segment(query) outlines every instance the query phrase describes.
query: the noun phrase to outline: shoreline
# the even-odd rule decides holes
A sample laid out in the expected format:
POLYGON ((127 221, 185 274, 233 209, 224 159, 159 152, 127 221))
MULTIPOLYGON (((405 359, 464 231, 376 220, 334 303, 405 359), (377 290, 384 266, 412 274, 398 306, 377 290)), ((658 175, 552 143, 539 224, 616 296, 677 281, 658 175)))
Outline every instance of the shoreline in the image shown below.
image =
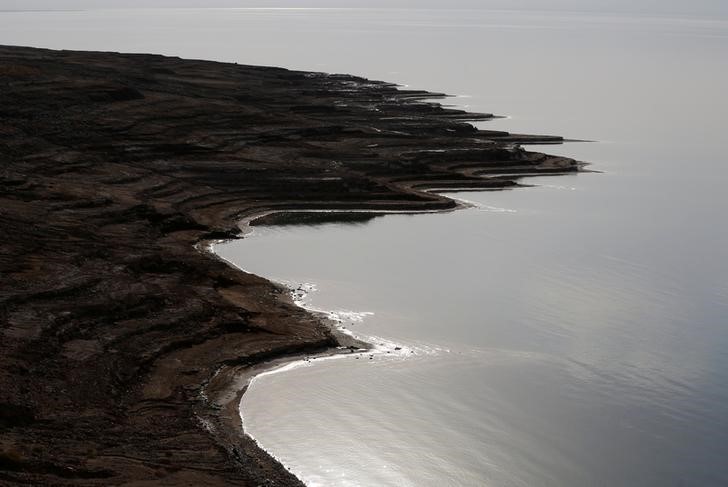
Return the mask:
MULTIPOLYGON (((243 437, 247 437, 278 462, 281 461, 262 447, 256 438, 251 435, 245 430, 242 410, 242 399, 256 377, 283 369, 299 362, 306 362, 317 359, 330 359, 355 355, 363 356, 375 350, 376 346, 362 338, 346 331, 330 316, 330 312, 309 307, 295 300, 294 296, 295 290, 284 283, 268 279, 282 290, 281 299, 292 302, 297 306, 316 317, 320 324, 328 329, 335 341, 330 347, 320 349, 280 356, 248 366, 227 368, 216 371, 214 380, 203 388, 203 393, 214 406, 221 411, 216 419, 230 430, 243 437)), ((309 210, 288 209, 262 212, 243 219, 238 224, 241 233, 236 239, 252 238, 254 222, 275 215, 283 214, 310 213, 309 210)), ((443 213, 469 207, 469 203, 458 200, 458 208, 450 210, 416 211, 407 212, 389 211, 376 213, 376 210, 318 210, 323 213, 336 213, 344 216, 352 213, 375 214, 380 215, 395 214, 443 213)), ((214 252, 214 245, 232 240, 199 243, 201 250, 244 274, 249 272, 214 252)))
POLYGON ((581 164, 573 159, 523 150, 522 144, 563 142, 562 137, 521 135, 478 129, 466 121, 492 119, 489 114, 473 114, 425 101, 439 95, 357 77, 149 55, 70 51, 0 46, 0 209, 0 224, 5 232, 0 269, 6 284, 0 291, 0 427, 0 482, 9 485, 140 485, 147 482, 175 485, 303 485, 250 438, 228 427, 229 421, 241 423, 234 388, 245 389, 235 373, 275 360, 330 350, 339 340, 317 315, 296 305, 278 284, 238 270, 204 250, 208 242, 240 236, 239 222, 264 213, 346 211, 369 213, 453 211, 460 203, 427 189, 499 190, 522 186, 518 181, 524 176, 579 172, 581 164))
MULTIPOLYGON (((212 404, 221 411, 217 419, 230 430, 249 439, 288 470, 287 466, 271 452, 263 447, 257 439, 245 429, 242 405, 243 397, 256 378, 267 374, 284 372, 297 364, 317 359, 322 360, 343 358, 354 355, 365 356, 374 353, 390 353, 395 350, 377 350, 377 346, 361 337, 344 330, 336 320, 331 318, 331 311, 312 308, 295 299, 296 289, 283 282, 259 276, 272 282, 288 295, 290 300, 307 312, 317 317, 320 323, 327 328, 334 338, 335 344, 325 349, 282 356, 241 368, 230 368, 216 372, 216 380, 208 394, 208 387, 203 388, 203 392, 212 404), (220 373, 222 378, 217 378, 220 373)), ((250 274, 250 272, 231 261, 222 257, 214 251, 214 246, 235 240, 254 237, 256 222, 273 217, 273 221, 264 226, 278 226, 276 216, 303 215, 313 213, 335 214, 342 217, 341 221, 346 221, 346 216, 353 214, 375 215, 448 213, 477 206, 469 201, 449 196, 444 197, 455 201, 456 205, 453 209, 414 211, 398 211, 394 210, 380 211, 368 209, 352 210, 320 210, 316 211, 291 209, 266 211, 248 217, 237 223, 241 233, 236 238, 198 244, 204 251, 235 269, 250 274)), ((428 191, 443 196, 434 188, 428 191)), ((462 190, 452 189, 447 192, 457 192, 462 190)), ((295 216, 290 224, 296 224, 295 216)))

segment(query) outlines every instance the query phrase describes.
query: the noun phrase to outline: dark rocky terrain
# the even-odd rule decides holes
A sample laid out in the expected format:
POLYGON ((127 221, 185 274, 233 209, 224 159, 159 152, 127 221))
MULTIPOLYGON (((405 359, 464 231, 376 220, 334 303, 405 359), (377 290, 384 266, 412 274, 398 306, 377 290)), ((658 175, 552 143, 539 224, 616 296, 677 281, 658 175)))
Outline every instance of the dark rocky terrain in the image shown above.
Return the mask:
POLYGON ((518 175, 577 171, 576 161, 522 150, 520 143, 561 141, 559 137, 538 137, 477 130, 467 121, 487 119, 490 115, 465 113, 425 101, 437 95, 355 77, 142 55, 53 51, 0 46, 0 485, 300 485, 299 481, 242 434, 236 412, 241 387, 238 374, 269 359, 330 349, 338 343, 326 325, 293 304, 287 293, 266 280, 229 267, 199 246, 208 240, 235 237, 239 220, 275 210, 310 209, 444 210, 456 206, 451 199, 423 191, 429 188, 503 188, 517 185, 518 175))

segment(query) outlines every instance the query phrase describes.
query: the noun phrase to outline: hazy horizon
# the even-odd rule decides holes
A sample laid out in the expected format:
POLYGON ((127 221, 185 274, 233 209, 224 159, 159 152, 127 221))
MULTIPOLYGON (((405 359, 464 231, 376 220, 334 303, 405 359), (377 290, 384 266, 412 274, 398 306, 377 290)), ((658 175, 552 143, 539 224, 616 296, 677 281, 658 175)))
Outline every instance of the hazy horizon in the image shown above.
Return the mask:
POLYGON ((686 14, 704 16, 728 16, 728 3, 721 0, 700 0, 692 2, 679 2, 675 0, 643 0, 639 1, 619 0, 555 0, 547 2, 539 0, 456 0, 449 2, 438 0, 309 0, 305 1, 285 0, 213 0, 209 1, 193 0, 112 0, 108 1, 90 0, 0 0, 0 10, 43 10, 133 8, 317 8, 408 8, 445 9, 492 9, 515 10, 604 12, 615 13, 638 14, 673 15, 686 14))

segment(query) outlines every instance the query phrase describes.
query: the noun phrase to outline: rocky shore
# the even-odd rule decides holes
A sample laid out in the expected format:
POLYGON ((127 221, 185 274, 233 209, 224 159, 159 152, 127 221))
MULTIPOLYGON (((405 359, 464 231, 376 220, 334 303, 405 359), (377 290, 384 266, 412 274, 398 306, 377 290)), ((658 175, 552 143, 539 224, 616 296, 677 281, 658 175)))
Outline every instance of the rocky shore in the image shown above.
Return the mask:
POLYGON ((205 250, 205 242, 238 236, 238 222, 256 215, 304 209, 446 210, 456 202, 426 189, 496 189, 516 186, 521 175, 577 171, 580 165, 574 160, 525 151, 520 143, 560 143, 560 138, 478 130, 467 122, 488 119, 492 115, 464 113, 427 100, 444 96, 354 77, 146 55, 58 51, 0 46, 0 397, 0 485, 298 485, 302 484, 240 431, 237 406, 245 376, 262 363, 292 355, 325 351, 337 345, 337 338, 317 317, 294 305, 288 293, 264 279, 235 270, 205 250))

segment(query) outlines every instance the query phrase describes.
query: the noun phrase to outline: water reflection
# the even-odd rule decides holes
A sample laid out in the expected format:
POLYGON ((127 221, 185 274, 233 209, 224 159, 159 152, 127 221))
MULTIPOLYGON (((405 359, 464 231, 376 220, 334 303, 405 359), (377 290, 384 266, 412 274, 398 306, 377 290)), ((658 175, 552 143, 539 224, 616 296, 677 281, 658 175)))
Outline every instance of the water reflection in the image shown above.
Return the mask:
POLYGON ((604 236, 601 221, 583 220, 572 206, 578 196, 585 217, 592 211, 589 200, 600 201, 600 175, 580 175, 565 184, 578 192, 554 187, 550 177, 531 181, 546 186, 506 192, 457 195, 484 205, 511 208, 515 213, 484 213, 475 208, 445 215, 389 216, 358 227, 330 225, 289 230, 273 229, 237 246, 237 260, 253 254, 264 276, 313 279, 321 290, 311 298, 314 306, 373 310, 375 314, 353 328, 360 333, 386 336, 411 347, 429 346, 433 353, 404 360, 383 356, 365 363, 348 358, 266 378, 250 390, 242 405, 249 429, 275 452, 284 452, 286 463, 313 485, 423 485, 451 482, 461 485, 657 485, 702 485, 727 476, 721 462, 725 432, 725 378, 716 378, 715 361, 726 357, 713 341, 726 339, 717 305, 703 294, 703 288, 691 288, 689 277, 659 266, 661 254, 638 244, 618 246, 604 236), (307 251, 304 262, 284 256, 293 246, 307 251), (285 447, 291 435, 306 444, 303 455, 298 444, 285 447), (345 471, 337 470, 331 456, 345 461, 345 471), (713 333, 696 332, 695 326, 715 329, 713 333), (315 438, 301 438, 301 433, 315 430, 315 438))

